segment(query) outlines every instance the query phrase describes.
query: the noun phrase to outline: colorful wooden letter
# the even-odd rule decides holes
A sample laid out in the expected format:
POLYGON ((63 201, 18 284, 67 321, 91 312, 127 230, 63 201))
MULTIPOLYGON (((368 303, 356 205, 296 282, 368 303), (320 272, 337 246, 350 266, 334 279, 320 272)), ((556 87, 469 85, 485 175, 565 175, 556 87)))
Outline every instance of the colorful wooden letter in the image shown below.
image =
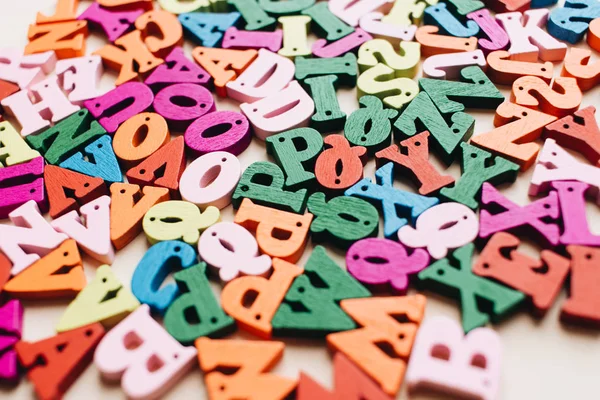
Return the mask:
POLYGON ((286 88, 279 92, 255 102, 251 104, 245 102, 239 106, 241 110, 250 122, 258 139, 264 140, 271 135, 290 130, 295 128, 307 126, 308 122, 314 111, 314 103, 312 99, 300 85, 297 81, 292 81, 286 88))
POLYGON ((434 55, 427 58, 423 64, 423 76, 436 79, 448 79, 453 80, 458 78, 460 72, 463 68, 468 66, 477 65, 485 70, 487 66, 485 56, 481 50, 477 50, 472 52, 463 52, 456 54, 451 53, 434 55))
POLYGON ((28 369, 28 379, 33 383, 37 397, 41 400, 49 400, 62 398, 68 389, 72 385, 91 362, 93 352, 105 333, 104 328, 99 324, 92 324, 77 329, 59 334, 50 338, 33 343, 22 341, 15 346, 21 365, 28 369), (39 360, 45 360, 41 364, 39 360))
POLYGON ((284 349, 284 342, 275 342, 239 340, 212 340, 208 338, 200 338, 195 343, 198 350, 198 359, 201 368, 205 375, 205 382, 210 399, 221 400, 239 398, 269 400, 284 399, 292 393, 298 382, 267 372, 281 359, 284 349), (234 373, 228 374, 221 372, 223 369, 234 370, 234 373))
POLYGON ((367 148, 367 154, 372 154, 388 146, 390 142, 392 131, 392 125, 391 121, 399 114, 396 110, 384 109, 382 101, 374 96, 364 96, 359 99, 360 108, 354 111, 348 118, 344 127, 344 136, 353 146, 362 146, 367 148))
POLYGON ((318 157, 315 164, 315 174, 317 181, 321 187, 328 191, 341 191, 347 189, 357 183, 363 176, 363 167, 366 160, 366 149, 361 146, 351 146, 347 139, 342 135, 335 134, 327 136, 323 139, 324 145, 324 149, 318 157))
POLYGON ((439 203, 438 199, 423 196, 398 189, 393 187, 393 163, 387 163, 376 171, 375 176, 377 181, 373 182, 370 178, 364 178, 345 192, 345 196, 357 196, 378 205, 383 212, 384 224, 384 236, 387 238, 393 237, 400 228, 408 223, 408 219, 402 216, 409 217, 411 222, 416 221, 417 217, 429 208, 439 203), (402 210, 403 216, 398 215, 398 210, 402 210))
POLYGON ((462 328, 467 333, 476 328, 483 326, 489 322, 490 318, 495 322, 508 314, 518 307, 525 298, 524 294, 487 279, 474 275, 471 269, 471 260, 475 246, 470 243, 456 250, 451 256, 455 260, 452 262, 447 258, 438 261, 419 273, 418 277, 421 284, 448 296, 458 298, 462 311, 462 328), (489 314, 480 310, 478 306, 478 299, 483 299, 491 303, 489 314))
POLYGON ((136 309, 140 304, 128 288, 124 286, 114 275, 110 266, 106 265, 102 265, 96 270, 96 274, 93 280, 86 285, 86 286, 69 305, 60 319, 56 328, 57 332, 63 332, 78 328, 82 326, 94 323, 99 322, 107 329, 111 328, 136 309))
POLYGON ((288 335, 294 335, 299 333, 318 337, 333 332, 352 329, 356 326, 349 316, 345 314, 339 306, 339 302, 345 299, 369 297, 370 292, 338 266, 327 254, 323 247, 317 245, 305 266, 304 273, 295 278, 283 301, 272 320, 272 324, 275 334, 288 335))
POLYGON ((488 68, 487 73, 491 81, 497 84, 510 85, 519 78, 525 76, 536 76, 549 83, 553 76, 554 66, 549 60, 543 63, 512 60, 509 51, 494 51, 489 54, 487 58, 488 68))
POLYGON ((580 153, 592 164, 598 165, 600 160, 600 129, 595 117, 596 108, 592 105, 577 111, 573 114, 546 125, 543 132, 544 137, 552 139, 560 146, 574 150, 580 153))
POLYGON ((549 250, 542 250, 541 255, 541 260, 534 259, 516 250, 521 242, 518 238, 508 233, 501 232, 493 235, 473 267, 473 272, 480 276, 493 279, 522 292, 531 298, 536 313, 540 316, 544 315, 551 307, 563 286, 569 272, 570 261, 549 250))
POLYGON ((500 50, 505 50, 509 44, 509 38, 505 30, 500 26, 495 17, 491 15, 488 9, 483 8, 481 9, 470 13, 466 15, 469 19, 474 20, 485 35, 480 35, 486 37, 481 37, 478 41, 479 46, 483 51, 486 54, 493 51, 500 50))
POLYGON ((597 260, 600 255, 600 251, 596 248, 581 246, 568 246, 567 250, 571 257, 571 263, 570 296, 563 305, 561 311, 561 319, 567 322, 591 325, 596 327, 600 326, 600 295, 597 289, 600 278, 600 274, 597 267, 597 260))
POLYGON ((71 104, 58 85, 58 77, 51 77, 33 85, 27 90, 22 90, 2 100, 1 104, 9 114, 13 115, 18 121, 21 126, 21 136, 25 137, 31 134, 37 133, 44 129, 78 111, 81 107, 71 104))
POLYGON ((535 234, 540 236, 544 245, 556 246, 559 240, 560 232, 556 220, 560 217, 559 200, 556 193, 550 193, 547 197, 535 201, 524 206, 519 206, 502 195, 495 187, 488 183, 483 183, 481 198, 480 228, 479 237, 488 238, 496 232, 509 231, 516 232, 525 227, 533 228, 535 234))
POLYGON ((56 232, 48 222, 42 216, 38 207, 35 201, 31 200, 9 213, 9 217, 15 226, 7 225, 0 225, 0 233, 2 237, 2 241, 0 241, 0 250, 9 258, 12 263, 12 267, 11 271, 12 275, 17 275, 36 261, 42 256, 47 254, 57 247, 68 238, 67 235, 56 232))
POLYGON ((393 162, 395 166, 410 174, 419 185, 419 194, 426 195, 432 194, 438 191, 443 187, 454 183, 454 178, 448 175, 441 175, 429 161, 429 148, 428 144, 429 132, 424 131, 400 142, 400 147, 396 145, 392 145, 376 153, 377 161, 383 164, 389 162, 393 162))
POLYGON ((452 53, 471 51, 475 51, 477 48, 477 37, 463 38, 456 38, 449 36, 438 34, 439 28, 435 26, 427 25, 418 28, 415 34, 415 40, 421 44, 421 53, 423 57, 428 57, 435 54, 452 53))
POLYGON ((315 399, 326 400, 356 399, 383 400, 391 400, 391 398, 371 379, 360 370, 361 369, 341 353, 334 354, 334 392, 330 392, 303 372, 300 373, 300 378, 297 391, 297 400, 311 400, 315 399))
POLYGON ((238 101, 246 103, 252 103, 263 98, 274 95, 282 90, 291 82, 294 77, 294 65, 292 61, 287 58, 264 49, 259 49, 257 58, 234 80, 227 83, 227 96, 238 101))
POLYGON ((115 83, 117 87, 138 78, 139 74, 144 74, 149 72, 164 62, 163 60, 154 56, 146 46, 142 38, 142 34, 139 30, 135 30, 122 36, 115 40, 114 44, 108 44, 92 53, 101 57, 105 66, 111 69, 120 71, 118 77, 115 83))
POLYGON ((539 108, 542 112, 556 116, 560 118, 572 113, 578 109, 582 101, 583 95, 574 78, 562 77, 555 78, 551 86, 540 78, 533 76, 525 76, 514 81, 511 96, 511 101, 530 108, 539 108))
POLYGON ((94 355, 94 364, 105 379, 112 381, 121 381, 121 386, 126 395, 131 399, 158 398, 164 394, 193 367, 197 351, 192 347, 185 347, 180 344, 155 320, 150 316, 150 308, 146 305, 142 305, 107 333, 98 346, 94 355))
POLYGON ((194 266, 181 271, 173 275, 179 287, 180 294, 172 303, 167 310, 164 317, 164 324, 166 329, 175 339, 184 344, 188 344, 203 336, 222 336, 231 332, 235 329, 234 320, 225 314, 217 302, 211 289, 206 272, 206 263, 202 262, 194 266))
POLYGON ((153 104, 154 95, 148 86, 138 82, 130 82, 122 85, 95 99, 89 100, 84 102, 85 106, 98 121, 109 133, 113 133, 117 131, 119 125, 136 115, 147 110, 153 104))
POLYGON ((472 242, 477 236, 479 229, 479 223, 474 212, 463 204, 450 202, 437 205, 430 208, 421 214, 416 220, 415 229, 408 225, 401 227, 398 231, 398 237, 400 242, 411 248, 415 248, 426 247, 432 258, 437 259, 443 258, 447 256, 448 250, 457 248, 472 242))
POLYGON ((220 213, 218 208, 211 206, 207 207, 203 213, 197 206, 187 201, 173 200, 157 203, 149 209, 144 216, 143 223, 143 228, 149 242, 153 244, 164 241, 180 240, 190 245, 197 245, 201 232, 207 228, 220 220, 220 213))
POLYGON ((594 0, 568 0, 562 7, 558 7, 550 13, 547 23, 547 29, 550 34, 556 38, 574 44, 580 41, 583 37, 588 29, 589 23, 594 19, 600 17, 600 6, 594 0))
POLYGON ((57 248, 37 261, 5 284, 3 291, 12 297, 24 299, 74 298, 86 285, 86 280, 83 269, 82 260, 74 240, 66 240, 57 248))
POLYGON ((261 251, 273 257, 277 257, 289 262, 294 263, 299 260, 303 253, 308 239, 308 233, 313 216, 312 214, 308 213, 300 215, 254 204, 251 199, 244 199, 236 214, 234 222, 241 225, 251 231, 256 231, 257 242, 261 251))
POLYGON ((461 177, 452 188, 442 188, 440 192, 441 196, 451 201, 455 201, 466 205, 472 209, 476 209, 479 205, 476 198, 480 192, 482 185, 486 182, 497 184, 504 182, 512 182, 516 179, 519 168, 518 165, 501 157, 494 157, 488 152, 467 143, 462 143, 461 177))
POLYGON ((285 187, 293 190, 302 187, 309 186, 314 183, 315 178, 315 174, 309 170, 314 170, 314 164, 317 157, 323 148, 323 139, 321 135, 317 130, 310 128, 298 128, 271 136, 266 139, 266 143, 267 153, 273 155, 275 159, 282 168, 287 177, 285 181, 285 187))
POLYGON ((416 249, 409 255, 407 250, 403 245, 389 239, 369 238, 357 242, 351 246, 346 255, 346 264, 348 272, 360 282, 376 290, 380 291, 390 286, 397 295, 406 295, 410 277, 429 265, 430 256, 424 249, 416 249))
POLYGON ((247 118, 242 114, 238 112, 228 111, 216 111, 199 118, 190 125, 185 133, 185 141, 186 149, 195 157, 199 157, 207 153, 224 151, 232 154, 236 156, 242 153, 250 144, 252 135, 247 118))
MULTIPOLYGON (((595 188, 600 188, 600 169, 594 166, 579 161, 562 148, 552 139, 547 139, 544 144, 533 173, 529 188, 529 194, 533 196, 537 195, 548 190, 552 181, 563 181, 574 180, 584 182, 595 188)), ((600 203, 600 194, 596 201, 600 203)))
POLYGON ((402 113, 396 121, 394 125, 401 138, 412 137, 426 129, 431 135, 433 140, 430 144, 431 148, 437 152, 446 164, 450 164, 454 159, 459 150, 459 145, 464 141, 470 138, 474 129, 475 119, 471 116, 462 112, 453 113, 450 119, 451 124, 450 127, 427 93, 421 91, 402 113))
POLYGON ((497 397, 500 385, 502 347, 499 335, 494 330, 487 328, 479 328, 470 332, 464 337, 460 325, 450 318, 438 316, 424 321, 420 328, 414 343, 409 367, 406 376, 408 388, 411 393, 423 388, 429 389, 449 395, 460 397, 470 396, 482 399, 492 399, 497 397))
POLYGON ((131 279, 132 294, 142 303, 147 304, 151 307, 153 311, 163 314, 169 306, 179 294, 177 285, 170 283, 161 287, 161 285, 168 274, 177 268, 188 268, 196 264, 196 254, 192 246, 178 241, 165 241, 153 245, 145 254, 138 264, 131 279))
POLYGON ((354 330, 327 335, 327 342, 329 347, 345 355, 351 360, 382 388, 384 392, 391 396, 396 396, 403 381, 408 359, 410 355, 418 327, 423 318, 426 300, 423 295, 390 297, 379 297, 342 300, 341 307, 362 327, 354 330), (401 314, 404 318, 400 320, 393 317, 401 314))
POLYGON ((77 211, 72 211, 52 221, 51 226, 58 232, 64 233, 76 241, 79 246, 88 254, 93 258, 103 263, 110 264, 114 261, 114 250, 110 238, 110 207, 111 199, 108 195, 104 195, 80 207, 81 218, 77 211))
POLYGON ((419 87, 428 94, 433 102, 442 114, 449 114, 464 111, 466 107, 487 108, 495 108, 504 101, 504 97, 484 73, 482 69, 477 66, 470 66, 462 69, 460 72, 462 82, 446 81, 424 78, 419 79, 419 87))
POLYGON ((26 163, 12 166, 4 168, 0 168, 0 219, 8 218, 12 212, 29 201, 34 201, 42 212, 47 211, 47 204, 44 192, 44 180, 43 176, 44 168, 44 161, 42 157, 37 157, 26 163))
POLYGON ((549 35, 542 27, 547 21, 549 12, 548 9, 538 9, 524 11, 525 17, 519 12, 511 12, 495 15, 507 33, 510 39, 511 44, 509 50, 512 59, 521 61, 536 62, 538 57, 544 61, 559 61, 565 58, 567 46, 549 35))
POLYGON ((142 230, 142 220, 146 212, 155 204, 169 200, 169 193, 168 189, 145 186, 142 190, 138 185, 115 183, 110 187, 111 195, 111 211, 110 216, 111 240, 116 250, 121 249, 131 242, 142 230))
POLYGON ((216 151, 202 156, 193 161, 186 169, 180 179, 180 192, 183 200, 196 204, 200 208, 205 208, 211 206, 222 209, 229 205, 231 201, 231 197, 241 177, 241 166, 239 161, 236 157, 229 153, 220 151, 216 151))
POLYGON ((200 258, 212 268, 223 282, 228 282, 242 275, 267 276, 271 268, 271 259, 267 254, 260 255, 257 242, 250 232, 240 225, 230 222, 220 222, 210 227, 202 234, 198 243, 198 251, 200 258))
POLYGON ((301 189, 295 192, 283 190, 285 179, 283 172, 276 164, 264 161, 260 161, 252 164, 245 169, 238 185, 232 197, 232 203, 235 209, 241 205, 243 199, 248 198, 258 204, 276 208, 297 213, 301 213, 305 209, 307 197, 307 189, 301 189))
POLYGON ((235 319, 239 327, 264 339, 270 339, 272 335, 271 321, 295 278, 303 272, 302 268, 282 260, 275 258, 273 262, 273 272, 269 278, 257 276, 244 276, 233 280, 226 284, 221 293, 221 303, 224 310, 235 319), (247 298, 253 298, 252 304, 248 304, 247 298))
POLYGON ((494 119, 494 125, 498 127, 489 132, 477 135, 471 139, 471 143, 492 153, 503 157, 520 165, 522 171, 529 169, 534 163, 540 148, 536 141, 540 137, 545 126, 556 120, 555 116, 547 114, 508 102, 503 102, 496 110, 496 115, 494 119))
POLYGON ((326 203, 326 197, 324 193, 318 192, 310 196, 307 206, 308 211, 312 213, 315 217, 310 228, 313 242, 331 241, 339 247, 346 248, 356 241, 371 236, 377 236, 379 225, 379 215, 376 208, 366 201, 355 197, 345 196, 334 197, 326 203))

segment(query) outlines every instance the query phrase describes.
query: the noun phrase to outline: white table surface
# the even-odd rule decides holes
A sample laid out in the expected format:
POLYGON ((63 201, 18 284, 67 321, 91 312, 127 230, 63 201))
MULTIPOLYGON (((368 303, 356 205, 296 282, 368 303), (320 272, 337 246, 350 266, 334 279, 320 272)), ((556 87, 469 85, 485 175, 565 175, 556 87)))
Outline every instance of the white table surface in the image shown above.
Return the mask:
MULTIPOLYGON (((543 320, 536 320, 525 310, 516 313, 500 324, 492 326, 501 336, 503 348, 502 380, 499 400, 538 400, 591 399, 598 398, 600 391, 600 331, 566 326, 559 321, 560 307, 566 297, 565 289, 543 320)), ((332 380, 331 356, 323 340, 284 339, 286 346, 284 357, 272 372, 292 378, 298 377, 300 371, 304 371, 324 385, 331 388, 332 380)), ((24 0, 16 1, 2 0, 0 15, 0 48, 10 46, 26 46, 28 26, 34 21, 37 10, 52 15, 56 0, 24 0)), ((69 301, 25 301, 24 340, 35 341, 55 335, 54 327, 69 301)), ((118 384, 108 384, 102 381, 95 367, 91 364, 67 392, 65 399, 121 399, 125 397, 118 384)), ((127 285, 136 266, 149 245, 143 233, 124 249, 117 253, 112 271, 127 285)), ((170 399, 207 399, 202 374, 197 366, 164 397, 170 399)), ((460 321, 459 307, 453 300, 425 291, 428 300, 425 318, 442 314, 460 321)), ((520 174, 516 183, 500 187, 503 193, 520 205, 528 202, 527 190, 532 170, 520 174)), ((254 138, 251 145, 239 158, 244 168, 256 161, 271 159, 266 154, 264 143, 254 138)), ((15 399, 28 399, 33 397, 33 387, 24 377, 18 386, 11 388, 0 387, 0 398, 15 399)), ((475 135, 487 132, 492 129, 494 112, 490 110, 482 111, 467 110, 476 120, 475 135)), ((349 114, 358 107, 356 89, 339 91, 338 96, 342 110, 349 114)), ((593 231, 600 234, 600 214, 596 205, 588 202, 588 217, 593 231)), ((594 105, 600 109, 600 87, 585 93, 582 106, 594 105)), ((87 40, 87 55, 107 42, 99 33, 92 33, 87 40)), ((239 110, 238 103, 216 97, 217 110, 239 110)), ((92 279, 99 263, 85 256, 84 265, 88 281, 92 279)), ((520 249, 536 256, 540 250, 533 241, 527 241, 520 249)), ((106 72, 101 82, 109 90, 116 76, 113 72, 106 72)), ((344 265, 344 252, 328 247, 329 251, 340 265, 344 265)), ((442 395, 414 394, 410 398, 419 400, 448 398, 442 395)), ((233 211, 230 205, 222 211, 222 221, 233 220, 233 211)), ((375 161, 370 160, 365 169, 365 176, 374 177, 375 161)), ((461 174, 456 162, 448 170, 455 178, 461 174)), ((257 339, 239 331, 230 338, 257 339)), ((299 264, 303 266, 311 250, 310 244, 299 264)), ((192 43, 185 41, 186 55, 191 56, 192 43)), ((404 386, 397 399, 409 399, 404 386)), ((87 0, 81 0, 80 12, 92 3, 87 0)), ((508 99, 510 87, 502 85, 501 91, 508 99)), ((562 67, 559 62, 555 67, 555 76, 559 75, 562 67)), ((216 294, 220 290, 218 284, 212 283, 216 294)), ((595 62, 599 54, 593 54, 591 62, 595 62)), ((415 187, 396 182, 399 187, 415 187)), ((587 48, 584 42, 576 46, 587 48)))

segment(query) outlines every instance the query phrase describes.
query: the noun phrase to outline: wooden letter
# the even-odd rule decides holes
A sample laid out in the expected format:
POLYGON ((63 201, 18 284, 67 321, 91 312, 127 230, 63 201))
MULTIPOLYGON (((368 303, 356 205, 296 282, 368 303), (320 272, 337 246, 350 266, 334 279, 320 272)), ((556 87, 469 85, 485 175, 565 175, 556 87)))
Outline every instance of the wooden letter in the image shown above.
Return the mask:
MULTIPOLYGON (((579 161, 562 148, 552 139, 547 139, 544 144, 532 176, 528 194, 534 196, 549 189, 551 182, 556 181, 574 180, 584 182, 595 188, 600 188, 600 168, 579 161)), ((600 195, 598 195, 597 202, 600 203, 600 195)))
POLYGON ((473 396, 473 398, 492 399, 497 397, 500 385, 502 347, 499 335, 493 330, 488 328, 477 328, 464 337, 461 327, 452 319, 445 317, 439 316, 427 319, 419 328, 419 332, 415 340, 406 379, 410 393, 424 388, 443 393, 453 397, 473 396))
POLYGON ((83 101, 99 97, 106 92, 98 88, 103 72, 102 59, 98 56, 88 56, 58 61, 56 65, 56 73, 60 80, 62 88, 69 93, 68 98, 71 103, 79 105, 83 105, 83 101))
POLYGON ((85 286, 85 287, 69 305, 60 319, 56 328, 57 332, 66 332, 92 323, 99 322, 107 329, 111 328, 136 309, 140 304, 130 291, 128 287, 124 286, 114 275, 110 266, 105 265, 98 267, 94 279, 85 286))
POLYGON ((198 206, 203 209, 209 206, 213 206, 219 209, 223 209, 231 203, 231 197, 241 177, 241 166, 239 160, 234 156, 229 153, 220 151, 206 154, 193 161, 186 169, 180 179, 180 192, 183 199, 198 206))
POLYGON ((104 195, 80 207, 80 213, 83 218, 85 225, 76 211, 72 211, 51 222, 51 225, 56 231, 67 234, 70 238, 75 240, 82 249, 93 258, 103 263, 111 264, 114 260, 114 251, 110 239, 110 204, 111 200, 108 195, 104 195))
POLYGON ((438 199, 423 196, 398 189, 393 187, 393 163, 390 162, 378 169, 375 174, 376 180, 374 183, 370 178, 365 178, 358 182, 352 187, 345 191, 345 196, 357 196, 377 205, 383 211, 384 227, 384 237, 389 238, 396 234, 399 228, 409 223, 408 217, 412 223, 427 209, 439 203, 438 199), (402 211, 402 217, 397 213, 402 211))
POLYGON ((23 299, 59 299, 64 298, 69 299, 73 298, 85 287, 86 283, 81 257, 75 240, 66 240, 57 248, 33 264, 5 284, 3 291, 12 297, 23 299))
POLYGON ((361 369, 345 356, 340 353, 336 353, 334 357, 334 384, 335 392, 330 392, 323 388, 306 374, 301 371, 297 394, 297 400, 312 400, 317 399, 321 400, 352 399, 387 400, 392 400, 378 385, 360 370, 361 369))
POLYGON ((600 130, 596 121, 595 115, 596 109, 593 105, 576 111, 573 115, 567 116, 550 124, 547 124, 543 133, 544 137, 554 139, 560 146, 575 150, 588 159, 592 164, 599 165, 600 159, 600 130))
POLYGON ((12 275, 16 275, 28 267, 42 256, 47 254, 57 247, 68 238, 65 234, 56 232, 47 221, 43 218, 35 201, 31 200, 10 213, 9 216, 14 225, 0 225, 0 233, 3 239, 0 242, 0 250, 12 261, 12 267, 11 271, 12 275))
POLYGON ((27 90, 20 91, 2 100, 1 104, 9 114, 13 115, 19 122, 21 126, 21 136, 25 137, 31 134, 37 133, 43 129, 50 127, 51 123, 55 123, 78 111, 81 107, 71 104, 58 85, 57 77, 50 77, 30 87, 31 93, 27 90), (31 99, 36 99, 35 104, 31 99))
POLYGON ((94 363, 104 378, 111 381, 121 381, 121 387, 128 397, 136 399, 161 397, 186 374, 186 372, 192 369, 197 351, 192 347, 185 347, 180 344, 155 320, 151 317, 149 306, 143 304, 115 327, 111 329, 100 343, 94 355, 94 363))
POLYGON ((270 339, 272 335, 272 329, 271 322, 293 281, 303 270, 291 263, 275 258, 273 262, 273 272, 269 278, 257 276, 243 276, 235 279, 226 284, 221 293, 221 303, 225 311, 234 318, 240 327, 264 339, 270 339), (250 305, 246 304, 246 299, 256 293, 254 300, 250 305))
POLYGON ((211 226, 202 234, 198 243, 198 251, 200 258, 208 264, 219 276, 223 282, 228 282, 242 275, 248 275, 267 276, 271 268, 271 259, 267 254, 260 255, 257 242, 250 232, 243 227, 231 222, 220 222, 211 226))
POLYGON ((357 242, 351 246, 346 255, 346 264, 348 272, 360 282, 375 290, 380 291, 390 286, 396 295, 406 295, 408 288, 409 278, 422 270, 429 265, 430 257, 425 249, 416 249, 409 255, 407 249, 401 244, 388 239, 368 238, 357 242))
POLYGON ((511 44, 509 50, 512 59, 520 61, 536 62, 538 57, 544 61, 559 61, 565 58, 567 46, 555 39, 542 29, 548 18, 548 9, 538 9, 524 11, 525 17, 519 12, 512 12, 495 15, 509 36, 511 44))
POLYGON ((361 146, 351 146, 347 139, 342 135, 329 135, 324 138, 324 149, 318 157, 315 164, 315 174, 319 185, 327 190, 339 191, 344 190, 352 186, 360 180, 363 176, 363 167, 366 160, 366 149, 361 146))
POLYGON ((292 81, 286 88, 279 92, 271 95, 253 103, 244 103, 240 105, 240 109, 250 122, 256 135, 259 139, 263 140, 272 135, 293 129, 307 126, 310 119, 314 111, 314 103, 312 99, 300 85, 297 81, 292 81))
POLYGON ((472 242, 477 236, 479 229, 479 222, 474 212, 463 204, 450 202, 437 205, 430 208, 421 214, 416 221, 415 228, 407 225, 402 227, 398 230, 398 238, 400 242, 411 248, 418 248, 425 247, 433 259, 440 259, 446 257, 449 250, 458 248, 472 242))
POLYGON ((488 67, 488 74, 491 81, 497 84, 510 85, 519 78, 525 76, 536 76, 549 83, 553 76, 554 66, 549 60, 544 63, 530 62, 525 61, 511 60, 511 54, 507 51, 494 51, 488 55, 487 59, 488 67))
POLYGON ((498 23, 495 17, 491 15, 489 10, 484 8, 470 13, 465 16, 470 19, 475 21, 479 26, 481 30, 486 36, 479 39, 478 43, 485 54, 498 50, 505 50, 509 44, 509 38, 506 32, 498 23))
POLYGON ((258 56, 249 67, 244 70, 236 79, 227 83, 227 96, 238 101, 246 103, 252 103, 263 98, 274 95, 282 90, 291 82, 294 77, 294 65, 292 61, 284 57, 264 49, 258 50, 258 56))
POLYGON ((592 52, 590 50, 572 47, 564 60, 563 68, 561 74, 563 76, 576 78, 578 85, 583 92, 591 89, 597 85, 600 81, 600 62, 596 62, 592 64, 589 63, 592 52))
POLYGON ((581 246, 568 246, 567 250, 571 258, 571 266, 572 270, 570 284, 570 296, 563 305, 561 311, 561 319, 567 322, 591 325, 595 327, 600 326, 600 294, 597 289, 600 278, 600 273, 597 262, 600 255, 600 250, 596 248, 581 246))
POLYGON ((558 77, 554 79, 552 85, 550 85, 540 78, 532 76, 526 76, 518 79, 513 83, 511 95, 511 101, 524 106, 532 108, 538 108, 543 112, 554 115, 560 118, 572 113, 578 109, 581 103, 583 96, 575 78, 558 77), (531 92, 536 94, 535 96, 531 92))
POLYGON ((491 317, 494 322, 505 316, 517 308, 525 298, 524 294, 500 284, 473 274, 471 270, 471 260, 475 246, 471 243, 455 250, 451 257, 456 261, 452 262, 447 258, 441 259, 419 273, 418 278, 424 287, 428 287, 442 294, 458 298, 462 311, 462 328, 467 333, 476 328, 483 326, 489 322, 491 317), (490 303, 489 315, 478 308, 478 300, 484 299, 490 303))
POLYGON ((418 28, 415 34, 415 40, 421 44, 421 53, 423 57, 428 57, 435 54, 452 53, 471 51, 475 51, 477 48, 477 37, 463 38, 455 38, 450 36, 438 35, 439 27, 427 25, 418 28))
POLYGON ((423 195, 428 195, 436 192, 443 187, 454 183, 454 178, 448 175, 441 175, 429 161, 429 149, 428 145, 429 131, 424 131, 400 142, 400 147, 396 145, 392 145, 376 153, 377 161, 384 164, 390 161, 406 172, 410 173, 419 185, 419 193, 423 195))
POLYGON ((496 184, 503 182, 511 182, 516 179, 519 167, 518 165, 503 158, 493 156, 488 152, 467 143, 461 143, 463 151, 461 162, 461 168, 462 174, 460 178, 452 188, 441 188, 440 195, 448 200, 462 203, 475 210, 479 205, 477 197, 484 182, 488 182, 496 184))
POLYGON ((302 334, 318 337, 323 336, 331 332, 353 329, 355 325, 349 316, 345 314, 339 306, 339 302, 345 299, 369 297, 371 293, 336 264, 327 254, 323 247, 317 245, 305 266, 304 273, 295 278, 283 301, 272 320, 272 324, 275 334, 290 335, 302 334))
POLYGON ((529 169, 534 163, 540 148, 536 142, 540 137, 545 126, 556 120, 555 116, 530 109, 508 102, 504 102, 497 108, 494 120, 495 129, 489 132, 477 135, 471 139, 471 143, 492 153, 503 157, 520 165, 523 172, 529 169))
POLYGON ((331 334, 327 336, 327 346, 345 355, 351 360, 382 388, 384 392, 391 396, 396 396, 403 381, 408 361, 419 325, 423 318, 425 308, 426 298, 422 295, 397 297, 379 297, 343 300, 340 306, 362 327, 350 331, 331 334), (406 316, 407 321, 400 322, 394 318, 395 314, 406 316), (383 348, 390 351, 382 351, 383 348))
POLYGON ((501 232, 492 236, 473 267, 473 272, 480 276, 493 279, 522 292, 531 298, 537 315, 542 316, 549 310, 561 290, 570 268, 570 261, 549 250, 542 250, 541 255, 541 260, 534 259, 516 250, 521 242, 518 238, 508 233, 501 232))
POLYGON ((277 257, 289 262, 295 263, 299 260, 303 253, 308 239, 308 232, 313 215, 309 213, 302 215, 295 214, 254 204, 250 199, 244 199, 235 217, 234 222, 239 224, 252 231, 256 231, 257 242, 261 251, 273 257, 277 257))
POLYGON ((297 382, 268 373, 282 357, 284 349, 284 342, 275 342, 240 340, 214 340, 207 338, 199 338, 195 344, 198 350, 198 358, 201 368, 205 375, 205 382, 210 399, 216 400, 237 399, 250 399, 273 400, 284 399, 295 389, 297 382), (235 370, 234 374, 225 374, 219 371, 224 368, 235 370))
POLYGON ((142 39, 141 31, 135 30, 115 40, 114 45, 109 43, 92 54, 102 57, 104 64, 109 68, 120 71, 118 77, 115 83, 118 86, 137 79, 139 75, 149 72, 164 62, 161 58, 156 58, 148 49, 142 39))
POLYGON ((120 183, 116 183, 110 186, 111 196, 111 211, 110 216, 111 240, 116 250, 121 249, 134 239, 142 230, 142 220, 145 214, 154 204, 169 200, 169 193, 168 189, 145 186, 141 191, 139 186, 130 184, 120 183))
POLYGON ((42 53, 48 51, 54 51, 58 59, 72 58, 84 56, 86 52, 86 45, 85 40, 88 34, 87 21, 76 21, 71 21, 38 25, 30 25, 28 32, 29 43, 24 50, 24 54, 29 54, 42 53))
POLYGON ((196 245, 202 232, 207 228, 220 220, 220 211, 215 207, 210 206, 203 212, 195 205, 186 201, 174 200, 170 200, 155 205, 146 212, 143 221, 143 228, 149 242, 153 244, 163 241, 180 240, 191 245, 196 245))
POLYGON ((86 368, 90 364, 94 350, 106 332, 101 324, 92 324, 67 332, 61 333, 50 338, 33 343, 22 341, 15 346, 21 365, 29 369, 28 378, 34 385, 37 396, 40 400, 47 400, 60 399, 86 368), (38 361, 44 359, 44 364, 38 361))

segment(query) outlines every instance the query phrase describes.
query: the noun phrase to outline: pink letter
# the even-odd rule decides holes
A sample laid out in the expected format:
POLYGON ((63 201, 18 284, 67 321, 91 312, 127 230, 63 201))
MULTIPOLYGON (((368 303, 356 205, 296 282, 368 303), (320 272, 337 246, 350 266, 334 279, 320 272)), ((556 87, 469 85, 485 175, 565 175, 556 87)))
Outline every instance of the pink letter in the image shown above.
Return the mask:
POLYGON ((78 111, 81 107, 71 104, 58 85, 58 80, 56 76, 47 78, 31 87, 31 98, 28 90, 22 90, 4 99, 1 104, 18 120, 21 125, 21 135, 24 137, 30 134, 38 132, 43 129, 50 127, 51 123, 55 123, 78 111))
POLYGON ((111 264, 114 260, 114 252, 110 238, 110 206, 111 200, 110 196, 104 195, 80 207, 80 212, 85 221, 85 226, 77 211, 72 211, 51 222, 51 226, 57 231, 65 234, 76 241, 79 246, 88 254, 95 259, 106 264, 111 264))
POLYGON ((229 222, 222 222, 211 226, 203 232, 198 243, 198 250, 201 259, 207 263, 210 267, 219 272, 220 279, 225 282, 231 281, 241 274, 246 275, 251 275, 266 276, 271 268, 271 258, 267 255, 259 255, 259 250, 257 242, 253 235, 243 227, 237 224, 229 222))
POLYGON ((11 261, 13 265, 11 271, 12 275, 16 275, 33 263, 57 247, 68 238, 65 234, 56 232, 48 222, 43 218, 35 201, 31 200, 9 214, 9 217, 15 226, 7 225, 0 225, 0 248, 11 261))
POLYGON ((180 344, 156 321, 151 317, 148 305, 143 304, 105 335, 95 351, 94 362, 100 372, 106 379, 116 381, 121 380, 121 386, 126 395, 133 399, 156 399, 163 395, 185 375, 194 365, 197 352, 194 347, 185 347, 180 344))
POLYGON ((462 330, 458 323, 446 317, 433 317, 425 320, 420 327, 414 344, 406 377, 407 383, 410 391, 425 387, 453 395, 466 396, 488 400, 496 399, 500 381, 502 349, 500 339, 496 332, 488 328, 477 328, 464 337, 462 330))

